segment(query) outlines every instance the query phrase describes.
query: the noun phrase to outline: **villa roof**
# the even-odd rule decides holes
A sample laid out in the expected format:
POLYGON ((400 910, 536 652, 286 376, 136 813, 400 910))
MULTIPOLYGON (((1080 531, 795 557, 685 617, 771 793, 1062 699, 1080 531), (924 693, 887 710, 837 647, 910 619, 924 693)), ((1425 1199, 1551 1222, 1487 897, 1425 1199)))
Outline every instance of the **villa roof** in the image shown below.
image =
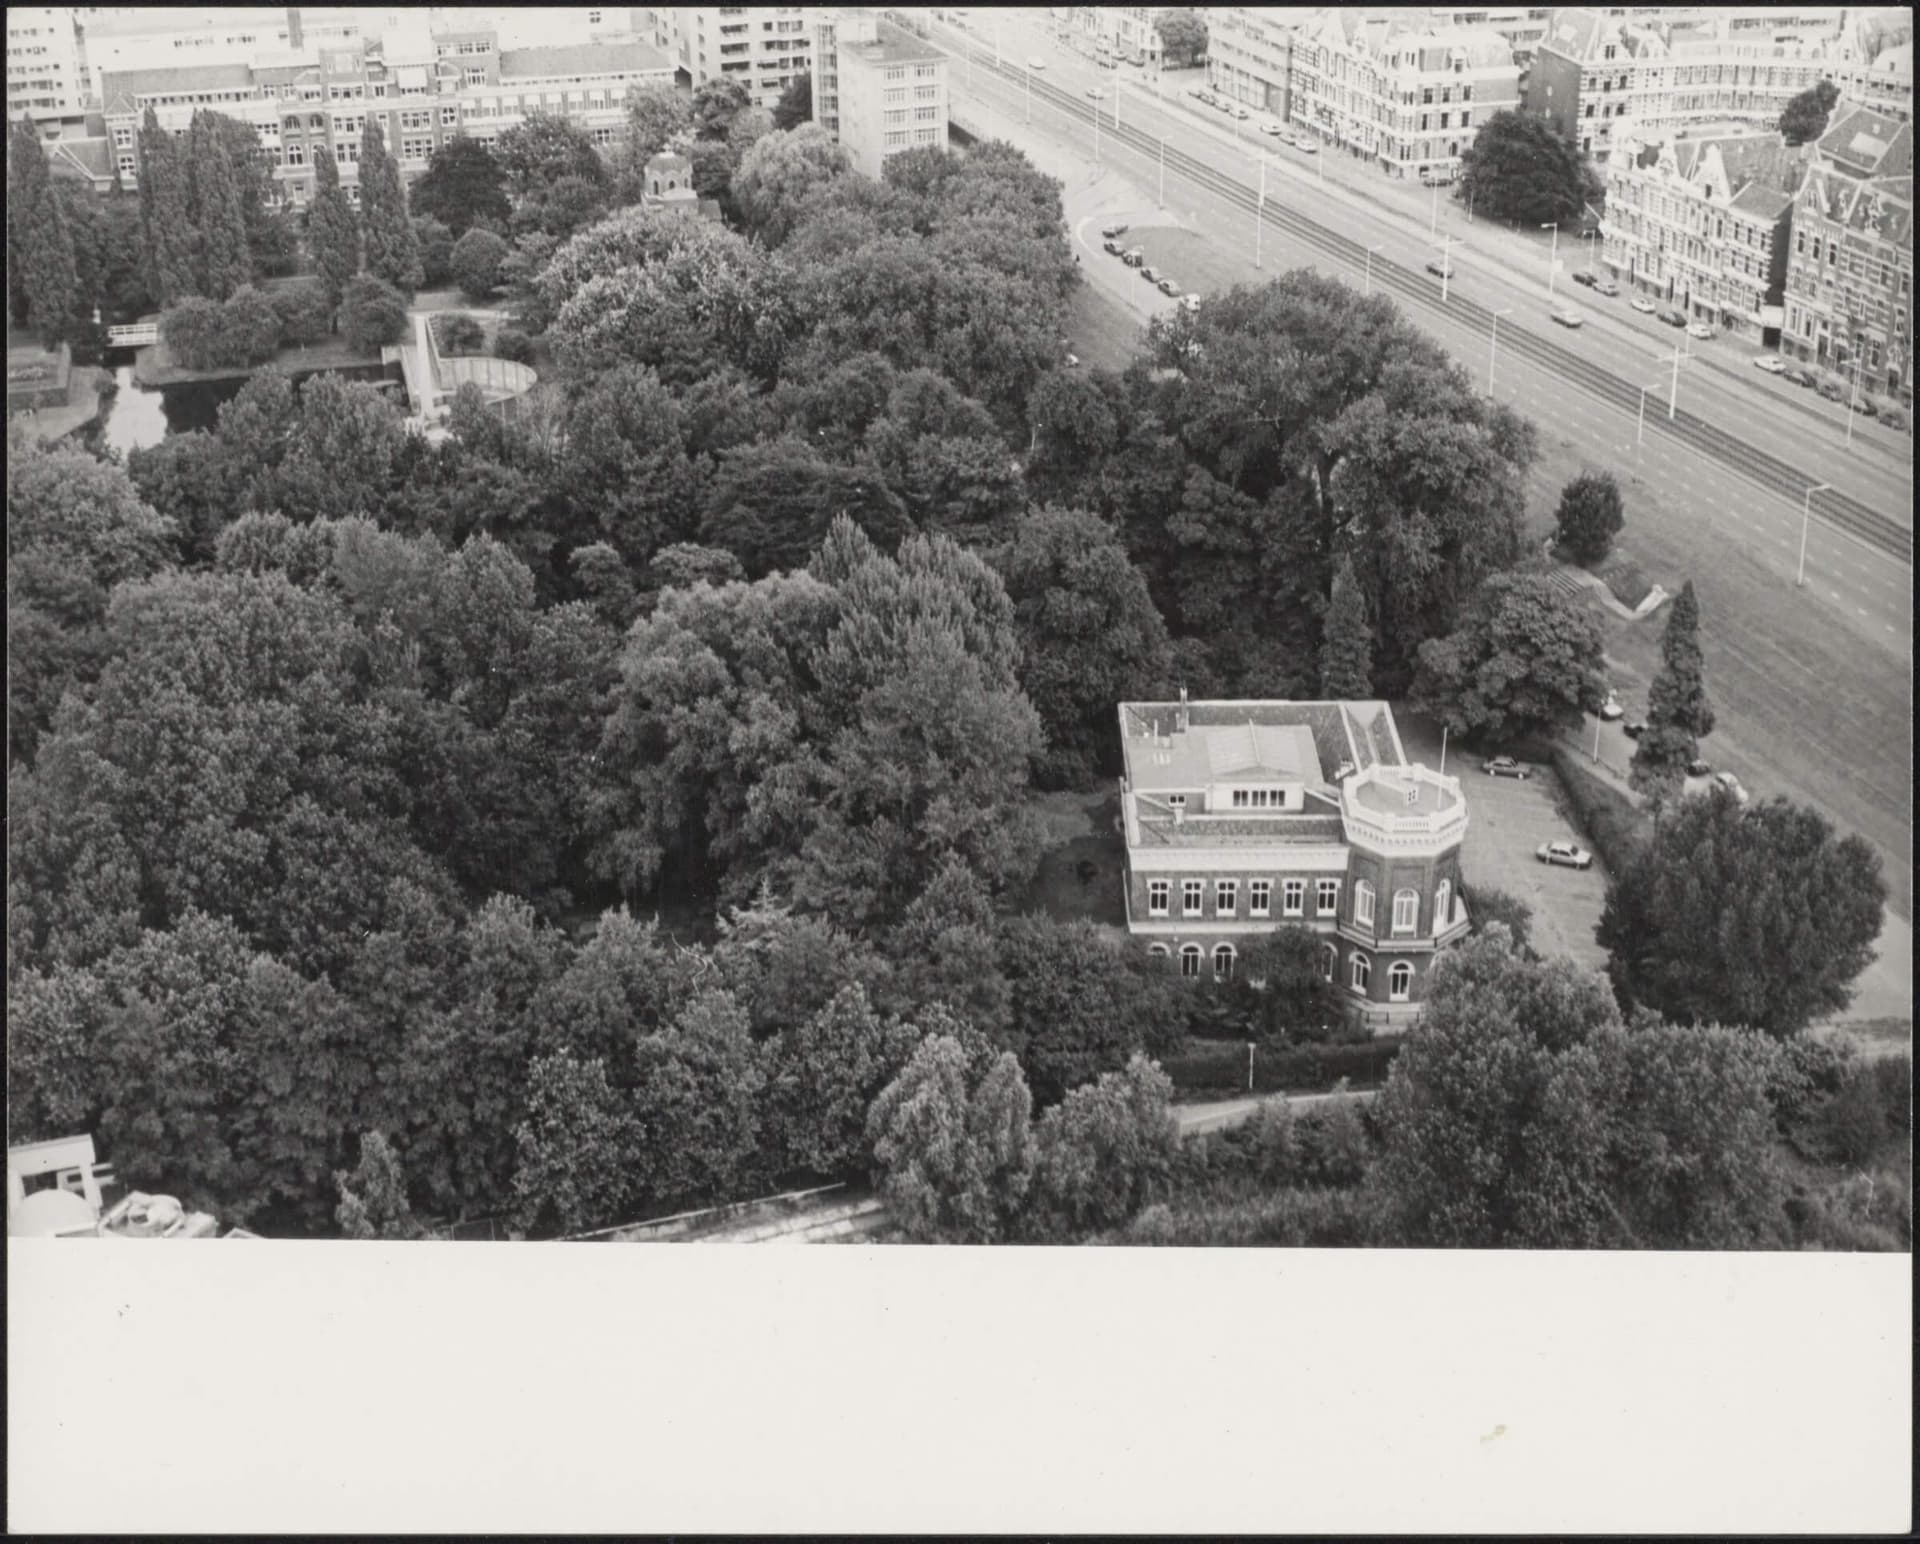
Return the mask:
POLYGON ((1383 701, 1197 701, 1185 705, 1187 731, 1176 730, 1183 705, 1177 702, 1121 704, 1126 765, 1131 786, 1142 792, 1200 788, 1217 781, 1240 780, 1264 771, 1284 781, 1300 781, 1310 789, 1327 786, 1343 765, 1358 770, 1377 763, 1394 767, 1405 763, 1389 708, 1383 701))
POLYGON ((253 67, 243 63, 183 66, 107 73, 102 77, 102 98, 107 114, 139 111, 141 96, 252 88, 254 82, 253 67))

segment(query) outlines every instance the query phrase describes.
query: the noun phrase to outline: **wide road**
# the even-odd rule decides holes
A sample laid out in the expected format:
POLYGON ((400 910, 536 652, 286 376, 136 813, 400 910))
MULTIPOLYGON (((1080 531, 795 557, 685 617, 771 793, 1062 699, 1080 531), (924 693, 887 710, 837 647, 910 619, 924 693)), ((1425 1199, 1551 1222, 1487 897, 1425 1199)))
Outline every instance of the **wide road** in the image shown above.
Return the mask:
MULTIPOLYGON (((1312 222, 1276 206, 1277 171, 1270 174, 1264 254, 1269 271, 1305 264, 1381 286, 1475 375, 1491 375, 1496 393, 1600 463, 1659 488, 1668 505, 1703 519, 1717 539, 1738 543, 1777 572, 1794 577, 1805 530, 1807 595, 1830 604, 1852 628, 1898 655, 1911 657, 1911 568, 1885 549, 1910 540, 1910 498, 1900 493, 1897 518, 1873 510, 1829 511, 1816 493, 1810 522, 1803 521, 1805 484, 1751 475, 1760 452, 1738 441, 1715 420, 1756 426, 1768 446, 1806 460, 1849 495, 1910 488, 1910 474, 1882 444, 1857 443, 1850 462, 1844 442, 1818 443, 1826 428, 1789 398, 1769 405, 1766 389, 1779 385, 1746 366, 1753 379, 1702 368, 1698 354, 1680 366, 1680 439, 1664 416, 1674 384, 1671 338, 1612 335, 1597 321, 1577 332, 1546 339, 1524 328, 1526 307, 1546 311, 1544 286, 1530 299, 1501 289, 1498 274, 1477 276, 1487 301, 1471 301, 1475 284, 1456 248, 1454 281, 1443 287, 1418 269, 1423 248, 1390 218, 1328 200, 1312 207, 1312 222), (1346 271, 1352 253, 1327 250, 1321 217, 1351 228, 1367 273, 1346 271), (1594 373, 1588 352, 1622 363, 1613 378, 1594 373), (1840 480, 1856 464, 1874 474, 1849 485, 1840 480), (1623 380, 1647 387, 1643 420, 1639 392, 1620 390, 1623 380), (1647 344, 1664 342, 1670 358, 1657 362, 1647 344), (1831 519, 1876 523, 1862 534, 1831 519), (1495 341, 1490 312, 1506 308, 1495 341), (1628 373, 1643 352, 1639 375, 1628 373)), ((1031 73, 1033 127, 1093 148, 1088 100, 1059 94, 1076 68, 1089 85, 1106 84, 1100 158, 1147 190, 1160 182, 1159 146, 1149 152, 1111 132, 1111 72, 1097 70, 1055 45, 1047 71, 1031 73)), ((1169 132, 1165 184, 1174 222, 1208 234, 1222 249, 1244 244, 1250 280, 1254 222, 1249 189, 1209 170, 1181 166, 1175 132, 1169 132)), ((991 46, 977 46, 974 66, 954 66, 954 95, 985 113, 995 132, 1019 142, 1029 110, 1029 73, 1003 42, 1003 64, 1013 75, 994 73, 991 46)), ((1098 254, 1097 232, 1076 231, 1095 266, 1113 261, 1098 254)), ((1128 126, 1140 115, 1130 95, 1121 109, 1128 126)), ((1211 167, 1227 162, 1231 149, 1214 145, 1211 167)), ((1139 225, 1156 218, 1149 201, 1133 217, 1139 225)), ((1204 146, 1209 127, 1184 130, 1204 146)), ((1583 311, 1606 303, 1583 295, 1583 311)))

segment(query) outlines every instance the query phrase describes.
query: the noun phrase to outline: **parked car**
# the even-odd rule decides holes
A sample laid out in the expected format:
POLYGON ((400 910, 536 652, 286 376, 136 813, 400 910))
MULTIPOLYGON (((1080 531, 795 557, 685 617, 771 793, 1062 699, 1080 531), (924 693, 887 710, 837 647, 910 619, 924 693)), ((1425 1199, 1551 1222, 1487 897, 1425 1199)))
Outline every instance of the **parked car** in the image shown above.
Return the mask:
POLYGON ((1285 132, 1278 122, 1271 120, 1264 120, 1259 126, 1260 132, 1270 136, 1281 136, 1285 132))
POLYGON ((1085 88, 1085 95, 1092 99, 1099 100, 1104 98, 1105 94, 1104 90, 1099 84, 1093 84, 1085 88))
POLYGON ((1600 719, 1611 721, 1619 719, 1624 716, 1624 709, 1615 692, 1609 691, 1606 699, 1599 712, 1600 719))
POLYGON ((1536 857, 1540 862, 1555 866, 1563 866, 1581 870, 1589 869, 1593 861, 1591 853, 1571 842, 1558 841, 1541 844, 1536 850, 1536 857))
POLYGON ((1115 223, 1102 228, 1101 235, 1107 238, 1117 238, 1126 233, 1131 227, 1126 223, 1115 223))
POLYGON ((1117 240, 1109 239, 1103 243, 1103 250, 1110 255, 1122 255, 1123 249, 1117 240))
POLYGON ((1595 279, 1593 287, 1598 294, 1609 297, 1617 297, 1621 291, 1618 285, 1613 279, 1604 276, 1600 276, 1595 279))
POLYGON ((1147 264, 1140 269, 1141 276, 1150 283, 1157 284, 1161 276, 1159 269, 1147 264))
POLYGON ((1317 153, 1318 146, 1312 139, 1305 135, 1300 135, 1293 141, 1295 148, 1304 154, 1312 155, 1317 153))
POLYGON ((1561 308, 1550 313, 1552 320, 1561 325, 1573 329, 1577 329, 1583 325, 1584 318, 1578 311, 1571 308, 1561 308))
POLYGON ((1596 281, 1596 275, 1590 270, 1582 269, 1574 272, 1571 276, 1574 282, 1586 287, 1592 287, 1596 281))
POLYGON ((1655 314, 1657 310, 1655 302, 1642 295, 1636 295, 1630 298, 1630 307, 1637 312, 1645 314, 1655 314))
POLYGON ((1803 388, 1813 388, 1819 384, 1818 377, 1810 371, 1799 367, 1790 367, 1783 372, 1783 379, 1803 388))
POLYGON ((1040 72, 1046 70, 1046 63, 1044 59, 1039 56, 1034 56, 1029 58, 1028 63, 1028 68, 1033 71, 1040 72))
POLYGON ((1497 777, 1507 777, 1524 780, 1530 776, 1530 769, 1519 763, 1511 756, 1503 755, 1489 759, 1483 763, 1483 770, 1487 775, 1497 777))
POLYGON ((1184 310, 1189 313, 1197 312, 1201 306, 1201 296, 1197 293, 1188 293, 1181 298, 1181 305, 1184 310))
POLYGON ((1713 771, 1712 765, 1703 758, 1697 758, 1689 762, 1686 770, 1689 776, 1698 777, 1705 777, 1711 775, 1713 771))
POLYGON ((1180 287, 1171 277, 1162 277, 1158 282, 1159 289, 1167 295, 1174 296, 1180 294, 1180 287))
POLYGON ((1669 326, 1683 328, 1687 327, 1687 319, 1684 313, 1675 308, 1667 308, 1657 312, 1657 319, 1669 326))
POLYGON ((1249 109, 1242 105, 1236 105, 1233 109, 1233 116, 1238 120, 1245 120, 1249 119, 1251 115, 1249 109))
POLYGON ((1903 409, 1890 405, 1880 409, 1879 420, 1882 424, 1897 431, 1906 431, 1909 422, 1903 409))
POLYGON ((1452 166, 1437 167, 1429 166, 1420 168, 1419 179, 1423 186, 1449 186, 1456 180, 1456 172, 1452 166))
POLYGON ((1068 368, 1078 367, 1081 361, 1077 355, 1069 350, 1064 357, 1064 363, 1068 368))
POLYGON ((1852 402, 1852 410, 1869 418, 1877 418, 1879 414, 1879 408, 1871 398, 1862 395, 1854 398, 1852 402))
POLYGON ((1625 722, 1622 726, 1623 731, 1630 739, 1639 740, 1647 729, 1647 722, 1643 719, 1632 719, 1625 722))
POLYGON ((1430 258, 1425 264, 1426 272, 1444 278, 1450 278, 1455 271, 1449 260, 1443 257, 1430 258))
POLYGON ((1762 355, 1754 358, 1753 363, 1756 367, 1770 374, 1778 376, 1786 374, 1788 370, 1785 361, 1776 355, 1762 355))
POLYGON ((1123 260, 1128 266, 1138 268, 1145 264, 1145 255, 1144 250, 1136 247, 1128 250, 1122 254, 1123 260))
POLYGON ((1703 341, 1710 341, 1717 336, 1716 330, 1708 324, 1701 322, 1692 322, 1687 325, 1685 329, 1689 337, 1703 341))
POLYGON ((1739 805, 1746 806, 1750 801, 1750 796, 1734 773, 1722 771, 1713 775, 1713 782, 1730 793, 1739 805))
POLYGON ((1840 381, 1829 379, 1820 380, 1817 390, 1820 395, 1827 400, 1835 402, 1845 402, 1849 395, 1848 387, 1840 381))

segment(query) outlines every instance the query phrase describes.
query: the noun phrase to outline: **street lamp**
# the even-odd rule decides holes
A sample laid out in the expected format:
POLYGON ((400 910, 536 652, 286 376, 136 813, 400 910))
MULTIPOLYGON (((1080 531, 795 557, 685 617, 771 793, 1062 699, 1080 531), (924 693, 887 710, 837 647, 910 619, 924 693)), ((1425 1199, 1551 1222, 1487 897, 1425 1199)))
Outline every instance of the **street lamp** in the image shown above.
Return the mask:
POLYGON ((1492 323, 1490 335, 1489 374, 1489 397, 1494 397, 1495 383, 1494 372, 1497 347, 1497 328, 1500 317, 1511 314, 1513 307, 1507 307, 1492 313, 1492 323))
POLYGON ((1672 372, 1668 415, 1671 422, 1675 418, 1677 409, 1677 384, 1680 365, 1686 359, 1690 359, 1690 349, 1683 352, 1683 347, 1677 344, 1671 355, 1659 354, 1652 356, 1655 360, 1664 363, 1670 359, 1673 367, 1672 372))
POLYGON ((1803 525, 1796 581, 1797 586, 1804 587, 1805 561, 1810 523, 1810 503, 1813 493, 1820 491, 1828 491, 1832 486, 1823 483, 1809 486, 1803 499, 1803 525))
POLYGON ((1381 250, 1382 243, 1366 249, 1365 285, 1363 293, 1370 295, 1371 260, 1374 254, 1381 250))
POLYGON ((1846 445, 1850 448, 1859 390, 1860 367, 1864 359, 1864 351, 1856 347, 1855 352, 1853 377, 1849 395, 1847 421, 1846 445))
POLYGON ((1550 250, 1549 283, 1548 300, 1553 299, 1555 274, 1557 269, 1557 242, 1558 222, 1542 223, 1541 228, 1552 230, 1552 242, 1550 250))
MULTIPOLYGON (((1587 254, 1584 259, 1585 271, 1591 275, 1596 274, 1591 247, 1586 249, 1587 254)), ((1582 242, 1591 242, 1598 234, 1598 230, 1589 230, 1582 233, 1582 242)))
POLYGON ((1639 480, 1641 464, 1641 450, 1644 438, 1645 408, 1648 391, 1657 389, 1661 382, 1657 381, 1641 386, 1635 446, 1635 456, 1634 479, 1639 480))

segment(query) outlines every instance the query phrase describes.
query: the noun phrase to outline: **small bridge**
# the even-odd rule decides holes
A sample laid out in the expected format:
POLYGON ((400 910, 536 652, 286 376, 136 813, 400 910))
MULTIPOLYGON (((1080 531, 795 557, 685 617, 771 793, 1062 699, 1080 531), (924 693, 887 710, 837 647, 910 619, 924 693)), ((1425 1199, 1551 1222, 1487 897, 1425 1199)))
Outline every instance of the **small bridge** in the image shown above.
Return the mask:
POLYGON ((150 346, 158 343, 158 325, 152 321, 134 324, 110 326, 107 330, 107 344, 113 348, 150 346))

